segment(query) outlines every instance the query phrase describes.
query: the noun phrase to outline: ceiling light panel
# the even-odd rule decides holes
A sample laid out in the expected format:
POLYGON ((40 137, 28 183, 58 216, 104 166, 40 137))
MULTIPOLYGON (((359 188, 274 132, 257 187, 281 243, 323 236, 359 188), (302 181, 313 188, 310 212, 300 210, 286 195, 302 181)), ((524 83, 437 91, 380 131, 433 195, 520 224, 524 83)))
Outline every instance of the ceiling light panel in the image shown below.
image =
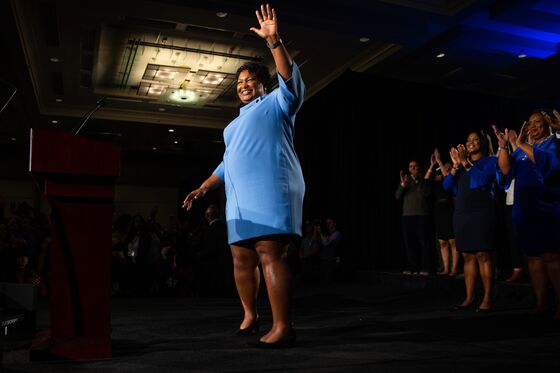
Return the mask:
POLYGON ((160 82, 164 82, 172 86, 181 84, 187 77, 190 70, 189 68, 184 68, 172 66, 162 66, 154 64, 148 64, 144 73, 142 77, 142 80, 156 81, 160 82))
POLYGON ((146 82, 141 82, 138 88, 137 94, 140 96, 158 97, 162 95, 167 89, 168 87, 167 85, 157 84, 146 82))

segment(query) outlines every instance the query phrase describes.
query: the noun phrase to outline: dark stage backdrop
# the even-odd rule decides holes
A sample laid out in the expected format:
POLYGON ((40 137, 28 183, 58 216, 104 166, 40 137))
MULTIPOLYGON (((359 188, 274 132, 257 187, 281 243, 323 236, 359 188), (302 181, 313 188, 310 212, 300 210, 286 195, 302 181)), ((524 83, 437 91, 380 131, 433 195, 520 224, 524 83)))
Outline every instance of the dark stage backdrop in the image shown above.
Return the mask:
POLYGON ((394 196, 399 180, 399 170, 407 170, 408 160, 416 159, 427 169, 431 152, 438 147, 444 160, 448 160, 450 147, 464 142, 470 129, 483 129, 491 133, 493 144, 497 144, 491 131, 491 124, 518 129, 531 110, 541 107, 541 103, 522 102, 513 99, 447 90, 443 88, 385 79, 348 71, 305 103, 297 117, 296 128, 296 146, 304 172, 307 187, 304 208, 304 218, 335 216, 343 234, 348 263, 355 269, 385 268, 392 269, 400 268, 404 263, 404 253, 401 242, 400 225, 401 206, 394 196))

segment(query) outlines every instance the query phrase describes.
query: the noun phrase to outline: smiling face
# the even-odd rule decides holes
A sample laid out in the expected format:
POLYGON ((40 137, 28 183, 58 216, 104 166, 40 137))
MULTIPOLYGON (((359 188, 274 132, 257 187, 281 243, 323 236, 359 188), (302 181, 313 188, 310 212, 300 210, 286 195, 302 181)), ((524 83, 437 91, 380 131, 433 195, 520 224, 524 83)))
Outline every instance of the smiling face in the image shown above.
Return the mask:
POLYGON ((470 133, 467 139, 465 146, 469 155, 480 153, 482 151, 481 142, 482 142, 478 134, 479 133, 474 132, 470 133))
POLYGON ((527 125, 527 132, 533 142, 537 142, 549 136, 550 132, 548 124, 541 113, 534 113, 529 117, 527 125))
POLYGON ((264 95, 266 91, 263 84, 257 79, 257 74, 249 72, 248 70, 244 70, 239 73, 237 84, 237 92, 238 96, 243 103, 246 104, 252 101, 256 98, 264 95))

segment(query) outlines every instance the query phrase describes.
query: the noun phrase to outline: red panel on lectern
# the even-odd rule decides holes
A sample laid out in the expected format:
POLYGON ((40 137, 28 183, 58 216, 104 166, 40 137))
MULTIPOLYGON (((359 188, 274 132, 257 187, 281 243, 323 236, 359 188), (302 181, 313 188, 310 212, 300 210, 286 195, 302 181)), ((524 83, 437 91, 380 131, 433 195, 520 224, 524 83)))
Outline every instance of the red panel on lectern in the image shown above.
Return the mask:
POLYGON ((34 173, 112 176, 120 176, 120 149, 114 146, 61 131, 39 130, 32 129, 30 137, 30 171, 34 173))

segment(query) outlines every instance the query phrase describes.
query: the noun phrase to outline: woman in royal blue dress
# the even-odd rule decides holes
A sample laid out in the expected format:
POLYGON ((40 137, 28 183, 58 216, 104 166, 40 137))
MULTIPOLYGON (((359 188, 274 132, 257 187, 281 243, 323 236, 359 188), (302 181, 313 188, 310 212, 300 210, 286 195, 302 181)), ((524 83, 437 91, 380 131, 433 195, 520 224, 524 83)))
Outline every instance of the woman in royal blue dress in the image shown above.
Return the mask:
POLYGON ((201 186, 186 196, 183 206, 190 210, 193 200, 203 197, 210 190, 225 184, 226 196, 226 218, 229 242, 233 256, 235 281, 244 311, 244 318, 237 332, 238 335, 249 335, 259 330, 259 318, 256 306, 260 275, 258 264, 261 263, 272 310, 273 323, 270 331, 260 338, 257 347, 268 348, 287 347, 295 342, 295 333, 291 324, 289 312, 290 286, 290 273, 286 258, 286 246, 294 238, 301 235, 303 198, 305 188, 302 171, 293 144, 295 116, 304 100, 304 85, 297 65, 293 62, 278 33, 276 13, 268 4, 255 13, 261 27, 249 29, 265 40, 272 54, 277 70, 279 87, 268 93, 269 73, 265 66, 249 62, 237 70, 237 94, 244 106, 240 109, 240 114, 224 130, 225 151, 222 162, 201 186))
MULTIPOLYGON (((502 133, 494 126, 494 131, 498 140, 498 165, 501 172, 500 185, 506 188, 515 177, 514 200, 512 218, 517 246, 526 254, 529 272, 536 300, 532 315, 543 315, 548 311, 547 290, 549 280, 555 290, 557 302, 560 302, 560 236, 557 232, 560 226, 560 158, 558 140, 551 132, 552 119, 544 112, 534 112, 522 126, 519 135, 506 129, 502 133), (509 152, 508 141, 512 145, 513 153, 509 152)), ((560 321, 560 306, 553 317, 560 321)), ((555 111, 554 113, 558 121, 560 114, 555 111)))
POLYGON ((486 312, 492 309, 492 299, 494 268, 493 253, 495 249, 496 227, 496 220, 494 192, 496 179, 496 157, 492 155, 491 144, 487 136, 480 131, 474 131, 469 134, 465 145, 461 144, 451 149, 450 154, 453 164, 451 171, 444 179, 444 189, 453 191, 456 195, 453 222, 457 251, 462 254, 464 261, 464 275, 466 294, 464 301, 453 308, 457 310, 463 310, 475 308, 475 287, 477 278, 480 273, 484 291, 483 298, 477 308, 477 312, 486 312))

